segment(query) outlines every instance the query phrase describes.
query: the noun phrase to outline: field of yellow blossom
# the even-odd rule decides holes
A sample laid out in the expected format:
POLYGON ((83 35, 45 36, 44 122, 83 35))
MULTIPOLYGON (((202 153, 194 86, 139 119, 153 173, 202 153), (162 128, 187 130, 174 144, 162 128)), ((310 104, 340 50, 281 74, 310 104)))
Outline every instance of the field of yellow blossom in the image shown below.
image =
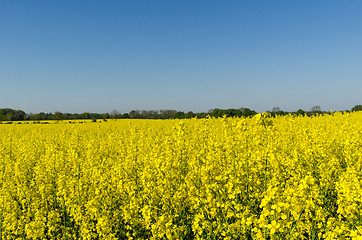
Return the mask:
POLYGON ((23 122, 19 124, 0 124, 0 239, 327 239, 362 239, 362 112, 342 113, 337 113, 307 117, 285 116, 271 117, 267 114, 259 114, 252 118, 215 118, 180 120, 113 120, 70 124, 66 121, 37 124, 23 122))

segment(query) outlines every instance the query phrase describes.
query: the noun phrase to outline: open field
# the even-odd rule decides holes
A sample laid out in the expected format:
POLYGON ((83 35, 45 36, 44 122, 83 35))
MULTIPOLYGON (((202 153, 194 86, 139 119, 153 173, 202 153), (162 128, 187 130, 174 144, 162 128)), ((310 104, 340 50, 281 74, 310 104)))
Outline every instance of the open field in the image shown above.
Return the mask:
POLYGON ((287 116, 272 118, 265 114, 259 114, 252 118, 234 118, 175 120, 112 120, 95 122, 85 121, 81 124, 33 124, 14 124, 0 124, 0 239, 220 239, 362 239, 362 112, 356 112, 308 117, 287 116))

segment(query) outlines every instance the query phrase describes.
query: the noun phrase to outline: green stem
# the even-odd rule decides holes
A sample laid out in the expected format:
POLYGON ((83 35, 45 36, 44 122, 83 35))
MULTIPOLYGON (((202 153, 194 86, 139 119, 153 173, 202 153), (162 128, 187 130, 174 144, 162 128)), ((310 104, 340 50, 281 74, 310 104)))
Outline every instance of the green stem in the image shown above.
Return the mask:
POLYGON ((289 234, 288 240, 290 239, 294 229, 299 221, 306 207, 306 206, 305 204, 300 214, 298 219, 292 227, 289 234))
POLYGON ((0 219, 0 240, 4 239, 3 238, 2 235, 2 231, 3 219, 3 215, 4 203, 4 199, 2 199, 3 202, 1 210, 0 219))
POLYGON ((265 125, 266 139, 266 146, 267 150, 265 160, 265 165, 264 180, 264 185, 263 192, 265 192, 267 188, 267 183, 268 179, 267 178, 268 162, 268 132, 266 127, 265 125))

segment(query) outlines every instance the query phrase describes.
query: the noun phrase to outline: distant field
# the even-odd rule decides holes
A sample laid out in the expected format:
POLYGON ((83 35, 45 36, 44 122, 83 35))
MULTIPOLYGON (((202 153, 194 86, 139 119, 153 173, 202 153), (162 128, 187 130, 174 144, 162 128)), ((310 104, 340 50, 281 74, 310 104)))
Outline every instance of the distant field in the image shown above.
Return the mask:
POLYGON ((111 119, 105 119, 107 120, 99 119, 94 120, 86 119, 82 120, 76 119, 74 120, 38 120, 20 121, 0 121, 0 124, 63 124, 82 123, 87 123, 100 122, 115 121, 117 120, 111 119))
POLYGON ((266 114, 259 114, 252 118, 215 118, 179 120, 99 120, 39 121, 0 123, 0 239, 239 239, 362 239, 362 112, 307 117, 287 116, 273 118, 266 114))

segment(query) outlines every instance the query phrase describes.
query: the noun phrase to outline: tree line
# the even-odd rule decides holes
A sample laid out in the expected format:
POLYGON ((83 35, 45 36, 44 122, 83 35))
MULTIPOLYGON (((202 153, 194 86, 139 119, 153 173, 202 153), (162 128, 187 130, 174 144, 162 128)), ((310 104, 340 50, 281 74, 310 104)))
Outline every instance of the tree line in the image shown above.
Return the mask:
MULTIPOLYGON (((248 117, 256 115, 257 112, 248 108, 230 109, 223 109, 215 108, 205 112, 195 113, 191 111, 187 112, 172 110, 133 110, 128 113, 121 113, 115 110, 110 113, 91 113, 87 112, 81 113, 63 113, 58 111, 53 113, 46 113, 42 112, 34 114, 30 113, 28 114, 21 110, 16 110, 9 108, 2 108, 0 111, 0 121, 13 121, 36 120, 36 121, 43 120, 64 120, 87 119, 160 119, 185 119, 197 117, 198 118, 204 118, 208 116, 215 117, 221 117, 225 116, 232 117, 248 117)), ((283 111, 278 107, 273 108, 270 112, 272 116, 292 114, 301 115, 308 115, 308 116, 316 114, 327 113, 321 110, 320 106, 313 106, 310 111, 305 111, 301 109, 295 112, 289 112, 283 111)), ((362 105, 356 105, 349 111, 362 111, 362 105)))

